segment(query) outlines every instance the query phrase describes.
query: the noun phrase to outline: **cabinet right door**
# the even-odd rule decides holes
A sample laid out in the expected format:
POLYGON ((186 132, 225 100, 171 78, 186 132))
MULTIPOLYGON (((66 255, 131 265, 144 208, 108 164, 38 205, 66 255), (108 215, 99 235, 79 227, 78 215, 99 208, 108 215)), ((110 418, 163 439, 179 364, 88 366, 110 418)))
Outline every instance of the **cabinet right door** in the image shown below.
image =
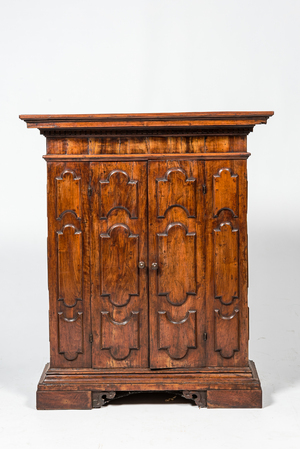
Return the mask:
POLYGON ((148 217, 149 233, 149 305, 150 365, 151 369, 166 368, 195 367, 205 366, 206 361, 205 346, 206 318, 205 299, 205 221, 203 188, 204 180, 204 164, 199 161, 175 160, 171 161, 151 161, 148 165, 148 201, 149 213, 148 217))

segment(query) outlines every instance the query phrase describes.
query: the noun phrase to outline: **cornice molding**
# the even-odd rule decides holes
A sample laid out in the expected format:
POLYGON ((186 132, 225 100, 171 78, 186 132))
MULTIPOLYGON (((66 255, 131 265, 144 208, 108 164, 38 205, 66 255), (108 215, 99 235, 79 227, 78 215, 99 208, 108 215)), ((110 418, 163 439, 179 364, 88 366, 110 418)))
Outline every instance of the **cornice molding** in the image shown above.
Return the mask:
POLYGON ((232 128, 241 128, 246 129, 246 134, 251 131, 256 124, 265 124, 269 117, 273 115, 273 111, 256 111, 252 112, 206 112, 184 113, 138 114, 111 114, 75 115, 20 115, 20 119, 24 120, 27 124, 28 128, 38 128, 45 135, 45 130, 49 129, 56 130, 61 129, 65 134, 67 129, 75 133, 82 129, 85 135, 91 134, 92 130, 101 135, 108 135, 109 131, 120 134, 122 129, 130 135, 136 135, 137 130, 143 130, 144 135, 156 135, 174 133, 177 135, 195 135, 192 130, 196 129, 195 133, 208 134, 207 128, 214 128, 213 133, 219 135, 232 128), (222 128, 222 131, 216 131, 217 128, 222 128))

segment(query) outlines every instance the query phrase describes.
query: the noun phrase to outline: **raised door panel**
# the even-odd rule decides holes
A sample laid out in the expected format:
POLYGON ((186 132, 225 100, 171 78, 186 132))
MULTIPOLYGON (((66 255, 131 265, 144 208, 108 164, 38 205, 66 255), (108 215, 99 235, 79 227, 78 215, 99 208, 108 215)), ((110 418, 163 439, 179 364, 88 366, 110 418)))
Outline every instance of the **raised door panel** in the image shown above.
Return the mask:
POLYGON ((247 184, 246 161, 225 161, 205 161, 205 172, 207 188, 206 201, 206 215, 207 219, 206 236, 207 247, 206 268, 208 282, 207 287, 207 362, 209 366, 246 366, 248 362, 248 317, 247 294, 247 226, 246 222, 247 206, 247 184))
POLYGON ((91 163, 91 185, 92 237, 91 244, 92 288, 93 357, 92 367, 97 368, 148 367, 148 303, 147 268, 147 164, 143 162, 108 162, 106 163, 91 163))
POLYGON ((203 163, 196 161, 179 161, 157 161, 149 162, 148 177, 149 229, 149 266, 150 364, 151 368, 194 367, 205 366, 205 343, 203 337, 205 330, 205 288, 204 267, 205 263, 204 244, 204 205, 202 189, 203 182, 203 163))
POLYGON ((91 332, 90 309, 89 236, 90 231, 88 191, 89 175, 89 163, 66 163, 48 162, 48 272, 50 307, 49 313, 50 325, 50 361, 51 367, 91 367, 91 345, 89 341, 89 336, 91 332))

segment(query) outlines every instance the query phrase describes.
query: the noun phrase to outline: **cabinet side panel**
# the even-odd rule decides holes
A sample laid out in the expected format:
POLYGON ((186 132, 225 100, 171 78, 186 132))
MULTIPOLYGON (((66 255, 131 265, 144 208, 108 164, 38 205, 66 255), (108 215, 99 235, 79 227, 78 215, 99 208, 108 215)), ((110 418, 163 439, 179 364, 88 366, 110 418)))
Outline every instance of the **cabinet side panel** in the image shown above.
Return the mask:
POLYGON ((248 316, 247 293, 247 182, 246 161, 240 160, 205 161, 205 172, 207 189, 206 200, 206 237, 207 309, 207 366, 246 366, 248 362, 248 316))
POLYGON ((50 367, 91 367, 91 349, 89 341, 90 329, 90 284, 89 261, 89 202, 88 198, 89 164, 81 162, 77 163, 69 162, 65 163, 49 162, 47 166, 48 174, 47 188, 48 196, 48 280, 50 308, 49 312, 50 326, 50 367))

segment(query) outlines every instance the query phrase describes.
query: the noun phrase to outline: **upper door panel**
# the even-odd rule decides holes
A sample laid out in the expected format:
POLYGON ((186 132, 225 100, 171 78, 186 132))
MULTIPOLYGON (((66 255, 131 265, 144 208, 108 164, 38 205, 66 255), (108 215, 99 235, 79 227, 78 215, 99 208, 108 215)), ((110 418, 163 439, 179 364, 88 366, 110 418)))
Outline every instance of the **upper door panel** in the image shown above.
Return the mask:
POLYGON ((150 367, 155 368, 188 367, 199 367, 205 365, 205 348, 203 338, 205 327, 204 240, 204 206, 202 190, 203 180, 203 163, 196 161, 149 161, 148 178, 149 225, 149 276, 150 338, 150 367))
POLYGON ((95 368, 148 367, 148 303, 147 280, 147 175, 145 162, 116 162, 100 163, 91 163, 91 187, 93 193, 91 197, 92 224, 91 243, 92 304, 92 320, 94 340, 93 345, 92 366, 95 368))

